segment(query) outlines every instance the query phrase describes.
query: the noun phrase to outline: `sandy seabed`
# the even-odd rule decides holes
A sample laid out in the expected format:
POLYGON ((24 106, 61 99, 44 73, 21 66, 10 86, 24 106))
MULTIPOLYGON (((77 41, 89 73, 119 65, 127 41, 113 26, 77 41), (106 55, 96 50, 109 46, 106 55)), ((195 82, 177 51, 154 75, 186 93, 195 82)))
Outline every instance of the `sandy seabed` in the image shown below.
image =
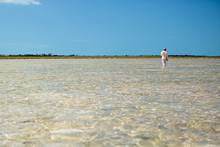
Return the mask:
POLYGON ((204 58, 171 58, 166 69, 161 69, 161 59, 153 58, 151 59, 71 59, 67 60, 63 59, 7 60, 1 60, 0 67, 0 146, 80 146, 92 146, 96 147, 101 146, 137 146, 198 147, 215 147, 220 146, 220 59, 204 58))

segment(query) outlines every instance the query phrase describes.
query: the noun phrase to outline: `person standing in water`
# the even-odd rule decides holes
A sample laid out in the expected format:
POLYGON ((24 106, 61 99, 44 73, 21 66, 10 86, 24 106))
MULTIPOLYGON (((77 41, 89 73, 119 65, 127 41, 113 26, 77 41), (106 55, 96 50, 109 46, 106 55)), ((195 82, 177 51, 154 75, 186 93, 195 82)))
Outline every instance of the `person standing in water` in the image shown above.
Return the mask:
POLYGON ((163 68, 167 67, 166 66, 166 62, 168 61, 168 56, 167 49, 165 47, 161 53, 162 63, 163 68))

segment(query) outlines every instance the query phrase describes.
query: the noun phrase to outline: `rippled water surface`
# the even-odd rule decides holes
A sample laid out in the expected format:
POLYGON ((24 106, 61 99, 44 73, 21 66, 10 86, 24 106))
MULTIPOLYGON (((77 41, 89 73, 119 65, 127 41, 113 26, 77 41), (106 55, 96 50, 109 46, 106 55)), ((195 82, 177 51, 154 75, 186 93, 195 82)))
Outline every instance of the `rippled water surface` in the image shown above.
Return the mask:
POLYGON ((56 59, 47 60, 43 59, 37 60, 0 60, 0 146, 83 146, 113 146, 165 146, 172 147, 191 146, 214 147, 220 146, 220 59, 194 58, 180 59, 170 59, 168 66, 165 70, 161 70, 161 63, 160 59, 70 59, 66 60, 56 59))

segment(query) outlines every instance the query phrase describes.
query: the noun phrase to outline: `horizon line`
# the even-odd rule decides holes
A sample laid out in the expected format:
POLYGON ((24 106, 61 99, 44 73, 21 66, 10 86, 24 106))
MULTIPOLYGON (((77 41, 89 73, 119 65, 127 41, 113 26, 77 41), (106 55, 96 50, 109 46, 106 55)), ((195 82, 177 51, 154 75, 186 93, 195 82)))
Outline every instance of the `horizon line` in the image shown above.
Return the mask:
MULTIPOLYGON (((70 56, 74 56, 83 57, 83 56, 90 57, 142 57, 140 56, 144 57, 144 56, 148 57, 152 56, 155 57, 160 56, 159 54, 155 55, 156 54, 146 55, 141 54, 139 55, 130 55, 126 54, 122 55, 116 55, 118 54, 114 55, 85 55, 69 54, 54 54, 48 53, 32 54, 27 53, 23 54, 0 54, 0 56, 7 56, 5 57, 10 56, 59 56, 57 57, 62 56, 66 57, 70 56)), ((168 56, 173 57, 177 56, 184 57, 220 57, 220 55, 201 55, 185 54, 171 54, 168 56)))

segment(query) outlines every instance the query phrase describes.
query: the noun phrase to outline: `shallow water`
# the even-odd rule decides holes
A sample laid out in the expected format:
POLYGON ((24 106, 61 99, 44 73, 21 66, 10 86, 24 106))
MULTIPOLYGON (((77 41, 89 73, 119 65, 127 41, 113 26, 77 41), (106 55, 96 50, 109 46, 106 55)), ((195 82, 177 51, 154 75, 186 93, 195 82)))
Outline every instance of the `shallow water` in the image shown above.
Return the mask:
POLYGON ((95 146, 159 146, 178 147, 185 146, 189 147, 204 146, 214 147, 220 146, 220 59, 197 58, 170 59, 167 69, 161 69, 161 64, 160 59, 70 59, 66 60, 54 59, 48 60, 44 59, 36 60, 0 60, 0 146, 95 146))

